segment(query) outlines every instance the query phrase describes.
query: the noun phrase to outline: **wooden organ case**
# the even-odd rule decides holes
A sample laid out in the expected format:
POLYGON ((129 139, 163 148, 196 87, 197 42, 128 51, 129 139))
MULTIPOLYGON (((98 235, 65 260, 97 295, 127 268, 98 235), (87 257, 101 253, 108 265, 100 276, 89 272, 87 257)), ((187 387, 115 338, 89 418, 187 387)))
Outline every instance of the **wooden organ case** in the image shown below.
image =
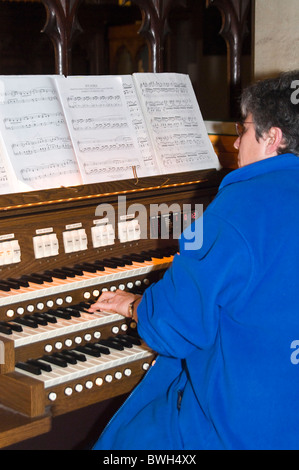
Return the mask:
POLYGON ((88 305, 96 300, 102 290, 119 288, 142 293, 146 287, 160 278, 168 267, 178 247, 177 234, 173 234, 173 217, 183 217, 183 207, 190 208, 191 218, 195 204, 203 204, 204 209, 215 195, 225 171, 207 170, 195 173, 187 173, 47 190, 0 196, 0 229, 0 289, 0 412, 1 419, 0 434, 1 447, 22 439, 15 430, 28 427, 28 437, 49 431, 52 418, 103 400, 129 392, 142 378, 154 358, 154 353, 138 342, 135 325, 129 324, 119 315, 87 313, 88 305), (39 380, 37 360, 47 361, 52 370, 49 379, 39 380), (161 238, 160 232, 163 223, 169 228, 169 237, 161 238), (156 204, 164 209, 152 216, 150 207, 156 204), (88 361, 80 362, 80 356, 88 356, 88 361), (73 360, 77 355, 77 366, 73 360))
MULTIPOLYGON (((96 300, 102 290, 119 288, 141 293, 153 282, 158 281, 170 264, 178 248, 177 233, 173 232, 175 216, 184 228, 184 205, 190 208, 188 222, 193 217, 196 204, 207 206, 216 194, 220 183, 227 170, 206 170, 200 172, 167 175, 97 184, 52 189, 0 196, 0 447, 2 448, 51 431, 53 419, 107 399, 128 393, 143 377, 155 356, 138 338, 135 325, 129 323, 118 315, 88 314, 88 305, 96 300), (48 375, 47 379, 40 380, 40 362, 35 361, 42 361, 48 375), (161 213, 152 215, 151 206, 165 204, 161 213), (169 230, 169 237, 163 238, 160 232, 165 225, 169 230)), ((71 74, 69 51, 77 25, 71 7, 76 10, 81 1, 69 2, 69 8, 62 12, 59 0, 42 0, 50 13, 45 31, 54 42, 56 74, 71 74), (60 19, 61 27, 50 21, 53 15, 60 19), (64 29, 72 33, 59 36, 64 29)), ((167 27, 166 17, 171 7, 184 2, 134 0, 144 13, 143 28, 150 44, 151 71, 163 72, 162 43, 167 27)), ((236 168, 232 136, 214 135, 211 139, 223 168, 236 168)), ((214 3, 230 12, 237 2, 227 1, 214 3)), ((226 22, 232 22, 229 14, 226 22)))

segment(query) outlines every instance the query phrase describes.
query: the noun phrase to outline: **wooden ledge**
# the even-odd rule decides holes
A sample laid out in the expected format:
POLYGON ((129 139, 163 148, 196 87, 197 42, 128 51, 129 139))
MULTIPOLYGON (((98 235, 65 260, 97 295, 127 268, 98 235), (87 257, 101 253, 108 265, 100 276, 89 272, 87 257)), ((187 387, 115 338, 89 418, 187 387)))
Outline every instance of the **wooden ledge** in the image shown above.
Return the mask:
POLYGON ((11 445, 45 433, 49 432, 51 428, 51 415, 46 413, 45 415, 37 418, 30 418, 15 412, 10 409, 0 406, 0 449, 11 445))

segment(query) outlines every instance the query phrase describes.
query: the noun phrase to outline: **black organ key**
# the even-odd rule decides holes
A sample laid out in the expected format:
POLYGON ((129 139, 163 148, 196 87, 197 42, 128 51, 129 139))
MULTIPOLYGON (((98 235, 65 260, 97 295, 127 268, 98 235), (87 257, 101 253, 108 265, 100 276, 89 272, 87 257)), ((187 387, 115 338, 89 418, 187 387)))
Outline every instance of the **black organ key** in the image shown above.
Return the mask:
POLYGON ((61 310, 66 312, 70 314, 73 317, 77 317, 77 318, 81 317, 80 311, 74 308, 70 307, 65 307, 65 308, 61 310))
POLYGON ((48 326, 47 325, 48 323, 45 317, 44 317, 41 315, 35 314, 28 317, 28 318, 33 320, 34 321, 38 323, 38 325, 48 326))
POLYGON ((155 258, 162 259, 165 255, 158 250, 149 250, 148 253, 150 256, 155 258))
POLYGON ((23 280, 30 282, 31 283, 42 284, 45 282, 39 277, 38 277, 31 275, 24 275, 20 278, 23 280))
POLYGON ((129 340, 132 344, 136 345, 140 345, 142 344, 140 339, 137 337, 124 334, 123 337, 129 340))
POLYGON ((167 257, 168 256, 172 256, 174 255, 178 252, 178 248, 176 247, 169 247, 166 252, 167 257))
POLYGON ((128 259, 126 259, 122 257, 123 258, 112 257, 111 260, 112 262, 116 262, 118 266, 124 267, 124 266, 128 265, 132 265, 132 262, 128 259))
POLYGON ((79 304, 75 304, 74 306, 73 304, 71 308, 74 310, 80 311, 79 312, 84 310, 84 307, 79 304))
POLYGON ((83 264, 79 264, 75 265, 75 268, 82 269, 80 270, 88 272, 92 273, 96 273, 97 272, 97 268, 93 264, 89 263, 81 263, 83 264))
POLYGON ((40 316, 44 318, 45 318, 45 319, 48 323, 52 323, 53 324, 57 323, 57 319, 56 317, 51 315, 47 313, 43 313, 38 316, 40 316))
POLYGON ((126 335, 130 336, 131 337, 138 338, 136 339, 140 340, 140 337, 136 328, 129 327, 129 328, 126 333, 126 335))
POLYGON ((103 263, 105 267, 107 267, 111 268, 116 269, 119 267, 124 267, 125 265, 124 261, 120 259, 118 260, 115 258, 111 258, 107 259, 103 259, 103 263))
MULTIPOLYGON (((91 303, 85 302, 87 301, 83 301, 79 303, 76 307, 80 308, 78 309, 86 313, 91 313, 87 311, 90 307, 91 303)), ((74 305, 73 308, 75 308, 74 305)))
POLYGON ((123 259, 126 265, 132 265, 133 263, 133 261, 142 262, 143 262, 142 258, 138 257, 135 258, 134 255, 130 256, 126 255, 123 255, 122 259, 123 259))
POLYGON ((104 267, 115 269, 117 269, 118 266, 116 262, 106 259, 102 261, 104 262, 103 263, 104 267))
POLYGON ((29 317, 25 316, 26 317, 18 318, 14 319, 13 321, 22 325, 32 328, 38 328, 38 324, 36 321, 29 317))
POLYGON ((61 318, 67 320, 71 320, 72 316, 68 313, 61 310, 62 309, 58 309, 56 310, 49 310, 47 313, 55 317, 61 318))
POLYGON ((15 367, 26 371, 32 374, 37 375, 41 375, 41 371, 40 368, 28 363, 22 362, 18 362, 15 367))
POLYGON ((122 344, 115 342, 117 341, 113 341, 110 339, 102 339, 96 342, 101 345, 106 346, 109 348, 114 349, 121 351, 125 350, 124 349, 124 347, 122 344))
MULTIPOLYGON (((145 257, 138 254, 132 254, 128 256, 126 255, 123 256, 123 259, 128 260, 129 263, 131 260, 131 264, 134 261, 139 262, 143 262, 145 261, 145 257)), ((150 261, 150 259, 147 260, 150 261)))
POLYGON ((28 281, 20 279, 10 278, 8 278, 8 281, 17 282, 20 287, 29 287, 29 285, 28 281))
POLYGON ((41 274, 37 273, 33 273, 32 276, 36 277, 35 278, 43 280, 43 282, 53 282, 53 280, 52 276, 46 273, 41 274))
POLYGON ((94 261, 94 266, 95 266, 97 271, 104 271, 105 269, 105 267, 103 261, 97 260, 94 261))
POLYGON ((120 335, 113 338, 112 341, 118 342, 124 346, 124 347, 131 348, 133 347, 133 343, 129 341, 129 340, 125 338, 120 335))
POLYGON ((0 280, 0 290, 7 292, 9 292, 11 288, 6 284, 4 283, 0 280))
POLYGON ((109 348, 98 343, 95 343, 91 345, 93 348, 97 348, 101 353, 105 355, 109 355, 110 354, 110 350, 109 348))
POLYGON ((81 353, 89 355, 95 357, 99 357, 101 356, 101 352, 100 351, 90 347, 86 346, 79 346, 75 348, 75 350, 81 352, 81 353))
POLYGON ((165 250, 163 247, 163 252, 165 256, 173 256, 176 252, 177 254, 178 248, 176 247, 177 248, 173 247, 167 247, 165 250))
POLYGON ((82 265, 84 268, 88 268, 92 270, 91 272, 95 272, 93 271, 94 269, 96 273, 97 270, 96 267, 94 263, 84 262, 83 261, 82 265))
POLYGON ((68 363, 73 365, 77 364, 77 361, 74 356, 71 355, 66 353, 65 354, 59 353, 54 353, 54 356, 61 359, 66 361, 68 363))
POLYGON ((10 335, 12 334, 12 330, 8 325, 4 324, 1 323, 0 326, 0 333, 7 334, 5 335, 10 335))
POLYGON ((20 284, 16 281, 11 280, 7 279, 3 280, 1 280, 1 284, 6 285, 11 289, 20 289, 20 284))
POLYGON ((90 304, 90 303, 85 301, 81 301, 79 305, 83 308, 89 308, 90 304))
POLYGON ((52 366, 51 368, 50 364, 44 362, 37 359, 30 359, 26 361, 27 363, 39 368, 39 369, 47 372, 51 372, 52 370, 52 366))
POLYGON ((23 329, 21 325, 20 324, 16 324, 12 322, 0 322, 1 325, 8 326, 12 331, 21 332, 23 331, 23 329))
POLYGON ((62 351, 61 354, 64 355, 68 355, 73 357, 78 361, 82 362, 86 362, 86 356, 83 354, 75 350, 69 350, 65 351, 62 351))
POLYGON ((46 362, 48 362, 54 365, 61 367, 67 367, 67 361, 59 357, 55 357, 54 355, 52 356, 44 356, 40 359, 46 362))
POLYGON ((60 269, 68 275, 81 276, 83 275, 83 270, 74 267, 72 268, 68 267, 64 267, 60 269))
MULTIPOLYGON (((61 268, 60 267, 59 272, 62 276, 65 276, 65 278, 72 278, 76 277, 76 275, 74 271, 67 270, 63 268, 61 268)), ((55 275, 54 273, 54 275, 53 278, 55 275)))
POLYGON ((50 276, 54 278, 62 279, 63 280, 67 278, 66 274, 62 272, 58 269, 54 269, 51 271, 47 270, 46 272, 45 270, 45 274, 50 276))
POLYGON ((143 251, 141 253, 140 251, 140 256, 142 256, 143 257, 145 261, 150 261, 152 260, 152 256, 149 252, 143 251))

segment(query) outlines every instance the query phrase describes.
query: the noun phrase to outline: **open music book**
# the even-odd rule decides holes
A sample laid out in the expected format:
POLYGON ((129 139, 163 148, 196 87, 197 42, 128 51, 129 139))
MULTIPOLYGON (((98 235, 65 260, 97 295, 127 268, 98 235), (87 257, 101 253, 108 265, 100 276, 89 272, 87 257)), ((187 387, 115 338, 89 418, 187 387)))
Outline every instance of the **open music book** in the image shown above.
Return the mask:
POLYGON ((108 181, 213 168, 219 168, 219 162, 209 138, 190 80, 187 75, 172 73, 139 73, 125 76, 0 76, 0 194, 108 181))

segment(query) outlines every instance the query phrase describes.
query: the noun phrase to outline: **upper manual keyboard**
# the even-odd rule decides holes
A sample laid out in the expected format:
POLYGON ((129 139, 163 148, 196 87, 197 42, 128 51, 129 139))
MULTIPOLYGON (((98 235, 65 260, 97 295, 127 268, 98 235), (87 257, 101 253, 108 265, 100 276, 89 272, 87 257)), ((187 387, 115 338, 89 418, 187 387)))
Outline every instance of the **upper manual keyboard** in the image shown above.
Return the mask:
POLYGON ((5 281, 0 281, 0 285, 6 282, 5 290, 1 291, 0 300, 0 307, 4 312, 4 318, 13 319, 29 314, 48 311, 50 309, 69 306, 82 300, 96 299, 107 285, 110 290, 121 289, 129 289, 133 287, 130 278, 143 278, 146 284, 145 277, 150 273, 168 268, 174 258, 172 253, 161 253, 157 251, 150 252, 99 261, 92 263, 83 263, 72 268, 64 268, 23 276, 19 279, 9 279, 5 281))

